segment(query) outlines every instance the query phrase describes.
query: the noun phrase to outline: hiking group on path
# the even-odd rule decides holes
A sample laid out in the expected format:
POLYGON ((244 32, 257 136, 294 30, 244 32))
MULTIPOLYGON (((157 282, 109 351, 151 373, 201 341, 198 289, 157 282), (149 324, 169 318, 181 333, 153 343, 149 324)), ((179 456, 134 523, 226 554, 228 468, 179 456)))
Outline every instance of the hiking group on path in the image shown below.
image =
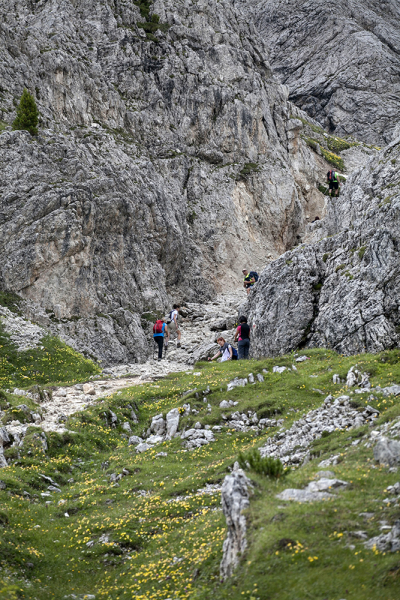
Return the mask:
MULTIPOLYGON (((238 350, 221 336, 216 340, 220 348, 213 357, 209 357, 207 361, 212 361, 220 357, 222 362, 229 360, 240 360, 249 358, 250 340, 250 328, 247 322, 247 318, 243 315, 239 320, 239 324, 235 333, 234 342, 238 342, 238 350)), ((154 343, 158 346, 158 361, 162 360, 163 356, 163 349, 167 347, 172 333, 177 336, 177 348, 181 348, 181 331, 178 323, 181 307, 179 304, 174 304, 172 310, 169 314, 169 318, 158 319, 154 325, 153 330, 154 343)), ((338 198, 339 194, 341 182, 339 173, 333 169, 327 172, 327 181, 329 185, 328 195, 338 198)), ((249 271, 243 268, 243 286, 248 295, 259 278, 257 271, 249 271)), ((321 219, 317 216, 312 222, 318 221, 321 219)))
MULTIPOLYGON (((220 348, 213 357, 209 357, 208 360, 212 361, 220 357, 222 362, 229 360, 236 360, 249 359, 250 339, 250 327, 247 323, 247 317, 241 316, 235 333, 234 340, 238 345, 238 350, 221 336, 216 340, 220 348)), ((162 360, 165 355, 171 337, 176 335, 177 339, 177 348, 181 348, 181 330, 179 326, 179 320, 181 308, 180 304, 174 304, 169 316, 157 320, 153 327, 153 336, 154 342, 158 351, 158 361, 162 360)), ((243 269, 242 271, 244 276, 243 285, 248 294, 259 278, 258 273, 254 271, 250 271, 243 269)))

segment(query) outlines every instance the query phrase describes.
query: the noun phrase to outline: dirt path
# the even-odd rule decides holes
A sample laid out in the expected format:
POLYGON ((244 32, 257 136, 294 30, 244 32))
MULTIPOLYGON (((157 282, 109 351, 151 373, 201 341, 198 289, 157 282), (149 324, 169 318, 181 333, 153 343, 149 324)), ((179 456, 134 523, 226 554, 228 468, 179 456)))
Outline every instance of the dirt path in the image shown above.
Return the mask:
POLYGON ((218 296, 214 301, 208 304, 188 304, 185 318, 181 321, 182 337, 182 348, 176 348, 176 340, 171 341, 167 350, 166 359, 160 362, 150 359, 142 364, 117 365, 103 370, 107 378, 98 379, 94 378, 84 384, 79 384, 69 387, 61 387, 53 391, 51 400, 41 403, 41 408, 43 413, 41 421, 36 423, 45 431, 54 431, 61 432, 65 431, 64 421, 69 416, 93 404, 97 403, 99 399, 109 396, 124 388, 157 380, 173 372, 189 371, 193 369, 192 363, 207 354, 214 345, 217 337, 221 335, 228 341, 233 341, 234 329, 233 325, 237 317, 238 306, 244 301, 246 296, 243 291, 218 296))

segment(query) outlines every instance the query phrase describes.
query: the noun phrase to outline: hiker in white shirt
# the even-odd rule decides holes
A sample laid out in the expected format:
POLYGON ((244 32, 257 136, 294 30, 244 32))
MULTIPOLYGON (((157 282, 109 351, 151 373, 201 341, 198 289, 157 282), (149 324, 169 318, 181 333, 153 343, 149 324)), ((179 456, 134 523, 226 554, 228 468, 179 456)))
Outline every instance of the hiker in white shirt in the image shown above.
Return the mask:
POLYGON ((178 322, 180 305, 174 303, 173 308, 173 309, 170 313, 170 318, 171 322, 168 325, 169 331, 177 334, 177 348, 181 347, 181 331, 180 331, 178 322))

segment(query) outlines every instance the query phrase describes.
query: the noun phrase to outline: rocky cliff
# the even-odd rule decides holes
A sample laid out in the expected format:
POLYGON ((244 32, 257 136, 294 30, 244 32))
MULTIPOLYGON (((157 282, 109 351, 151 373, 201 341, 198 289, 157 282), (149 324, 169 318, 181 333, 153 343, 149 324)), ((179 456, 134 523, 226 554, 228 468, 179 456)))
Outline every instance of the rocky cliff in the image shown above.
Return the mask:
POLYGON ((400 14, 400 4, 395 0, 339 0, 330 5, 321 0, 245 0, 235 0, 235 5, 243 6, 243 14, 252 15, 255 24, 269 48, 272 69, 279 79, 289 87, 291 100, 331 131, 338 135, 352 134, 369 143, 389 143, 392 139, 392 134, 400 115, 399 101, 400 83, 400 35, 398 25, 400 14))
POLYGON ((400 160, 400 139, 397 139, 362 169, 358 170, 349 178, 344 194, 337 200, 330 200, 325 219, 310 226, 312 235, 320 240, 312 244, 302 244, 265 268, 245 308, 253 323, 252 355, 274 355, 287 352, 298 347, 328 347, 345 354, 373 352, 398 346, 400 326, 398 291, 400 283, 400 268, 399 253, 400 183, 398 167, 400 160))
POLYGON ((109 363, 140 361, 148 354, 148 320, 156 309, 164 311, 173 297, 186 301, 210 298, 214 292, 237 284, 243 264, 259 268, 298 242, 308 217, 324 212, 325 199, 316 186, 326 167, 301 138, 294 117, 302 114, 287 101, 287 90, 272 78, 264 43, 251 24, 227 1, 217 2, 171 0, 150 2, 83 0, 4 0, 0 30, 1 129, 0 142, 1 187, 0 192, 0 288, 17 293, 26 300, 25 313, 85 353, 109 363), (10 129, 16 104, 24 86, 34 94, 42 117, 38 137, 10 129))

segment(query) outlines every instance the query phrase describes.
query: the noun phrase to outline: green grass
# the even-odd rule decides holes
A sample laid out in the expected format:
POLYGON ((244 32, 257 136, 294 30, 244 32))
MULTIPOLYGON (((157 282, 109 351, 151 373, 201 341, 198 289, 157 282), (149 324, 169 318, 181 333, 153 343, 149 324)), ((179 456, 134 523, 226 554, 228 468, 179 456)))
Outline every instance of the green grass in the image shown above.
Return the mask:
MULTIPOLYGON (((331 382, 333 372, 343 378, 353 364, 370 373, 373 386, 400 382, 399 350, 347 358, 327 350, 307 350, 310 360, 297 364, 297 371, 285 371, 282 375, 270 373, 274 365, 292 366, 294 356, 218 364, 199 363, 192 374, 174 374, 163 380, 126 389, 71 417, 66 425, 71 432, 47 434, 49 449, 45 455, 35 426, 29 429, 28 440, 9 467, 1 471, 0 478, 7 486, 0 490, 1 574, 6 586, 18 586, 17 598, 60 600, 70 593, 82 598, 86 593, 111 600, 196 599, 323 600, 396 600, 399 588, 399 554, 382 554, 367 550, 349 532, 362 529, 372 536, 379 533, 379 521, 385 519, 392 524, 399 510, 382 503, 385 488, 399 479, 398 474, 374 467, 372 449, 350 444, 368 430, 337 431, 313 443, 312 453, 315 457, 305 466, 275 480, 251 470, 247 472, 255 487, 247 513, 249 546, 234 577, 222 584, 218 577, 226 526, 220 507, 220 495, 196 495, 205 484, 221 482, 241 452, 247 454, 261 446, 276 429, 261 434, 226 431, 216 435, 216 442, 187 453, 178 437, 138 456, 128 445, 121 424, 128 419, 132 405, 139 416, 139 423, 130 427, 139 436, 148 426, 152 416, 188 402, 200 412, 182 419, 182 425, 221 423, 223 413, 256 409, 259 417, 279 414, 287 426, 311 409, 321 405, 324 397, 312 388, 337 396, 348 390, 331 382), (318 461, 340 452, 342 462, 332 470, 349 484, 349 489, 338 493, 336 500, 303 505, 279 501, 275 495, 287 487, 305 486, 316 474, 318 461), (260 373, 266 367, 265 381, 226 393, 226 383, 235 376, 260 373), (48 485, 39 474, 50 475, 61 487, 63 493, 41 498, 48 485), (122 472, 123 467, 130 471, 116 486, 110 483, 109 474, 122 472), (225 411, 219 408, 221 399, 234 399, 240 404, 225 411), (213 408, 209 415, 201 393, 208 385, 212 389, 207 398, 213 408), (119 420, 116 428, 110 428, 109 411, 115 412, 119 420), (375 514, 368 522, 358 515, 369 510, 375 514), (183 396, 184 391, 196 388, 200 395, 183 396), (104 533, 110 538, 106 544, 98 540, 104 533), (159 451, 167 452, 167 457, 155 457, 159 451)), ((366 393, 352 396, 360 406, 369 403, 381 411, 380 422, 400 415, 400 398, 378 396, 372 402, 366 393)), ((11 592, 0 592, 0 598, 12 598, 11 592)), ((16 406, 18 400, 6 395, 16 406)))
POLYGON ((149 0, 138 0, 133 3, 139 7, 141 15, 145 20, 144 22, 138 22, 137 26, 143 29, 146 33, 146 37, 148 41, 152 41, 157 43, 159 40, 154 34, 157 30, 165 32, 169 29, 170 25, 167 23, 160 23, 160 16, 154 13, 150 16, 150 8, 153 3, 149 0))
POLYGON ((290 119, 291 118, 300 120, 304 125, 310 127, 313 132, 321 134, 325 133, 325 131, 322 127, 314 125, 305 119, 303 118, 291 115, 290 119))
POLYGON ((19 296, 11 292, 0 291, 0 306, 4 307, 15 313, 19 315, 21 314, 20 308, 20 304, 23 299, 19 296))
POLYGON ((320 146, 321 150, 322 153, 326 161, 338 169, 338 170, 342 171, 345 169, 345 165, 343 159, 339 156, 336 154, 325 149, 324 147, 320 146))
POLYGON ((243 179, 245 179, 253 173, 257 173, 260 172, 260 167, 258 163, 252 163, 250 162, 245 164, 238 174, 237 177, 238 180, 243 179))
POLYGON ((334 137, 332 136, 328 136, 327 141, 327 145, 329 150, 339 155, 341 151, 351 148, 351 147, 359 145, 357 142, 348 142, 348 141, 341 138, 334 137))
POLYGON ((100 368, 91 361, 85 358, 59 339, 47 335, 43 337, 40 347, 23 351, 19 351, 0 322, 0 388, 22 387, 26 388, 36 384, 44 385, 57 382, 72 383, 85 379, 92 375, 100 373, 100 368))

